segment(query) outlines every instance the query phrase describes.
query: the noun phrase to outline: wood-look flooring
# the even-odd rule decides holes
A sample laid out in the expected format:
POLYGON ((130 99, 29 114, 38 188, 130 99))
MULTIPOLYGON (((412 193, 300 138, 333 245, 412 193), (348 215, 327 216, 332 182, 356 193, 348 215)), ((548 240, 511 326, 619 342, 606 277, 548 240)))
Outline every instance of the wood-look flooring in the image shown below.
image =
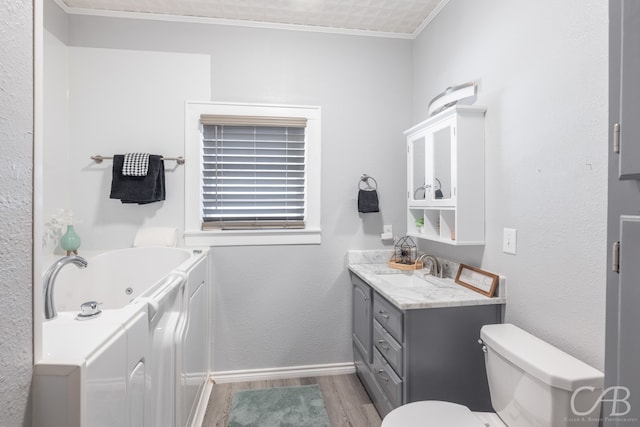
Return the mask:
POLYGON ((233 394, 239 390, 318 384, 321 389, 325 405, 332 427, 380 427, 381 419, 364 388, 355 374, 346 375, 326 376, 302 378, 234 383, 214 384, 206 411, 202 427, 227 427, 233 394))

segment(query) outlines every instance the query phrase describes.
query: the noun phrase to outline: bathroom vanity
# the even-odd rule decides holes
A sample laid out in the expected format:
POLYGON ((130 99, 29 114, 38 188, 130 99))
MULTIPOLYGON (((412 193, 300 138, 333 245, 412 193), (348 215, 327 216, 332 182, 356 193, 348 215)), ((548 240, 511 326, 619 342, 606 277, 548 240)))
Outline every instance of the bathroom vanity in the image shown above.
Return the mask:
POLYGON ((440 279, 432 277, 423 278, 425 271, 405 272, 389 268, 383 261, 361 264, 350 263, 349 268, 353 293, 352 334, 354 360, 357 373, 382 417, 401 404, 422 400, 447 400, 467 405, 472 411, 492 411, 485 371, 483 352, 478 342, 481 325, 501 323, 505 299, 503 279, 496 297, 489 298, 458 285, 450 278, 440 279))

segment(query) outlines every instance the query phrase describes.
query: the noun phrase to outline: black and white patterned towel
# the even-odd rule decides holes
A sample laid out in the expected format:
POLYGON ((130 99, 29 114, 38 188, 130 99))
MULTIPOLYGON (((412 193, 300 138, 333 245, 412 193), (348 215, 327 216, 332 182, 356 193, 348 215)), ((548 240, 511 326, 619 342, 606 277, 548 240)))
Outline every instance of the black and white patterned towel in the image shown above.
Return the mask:
POLYGON ((124 159, 122 171, 122 175, 127 176, 146 176, 148 172, 149 162, 149 153, 127 153, 124 155, 124 159))

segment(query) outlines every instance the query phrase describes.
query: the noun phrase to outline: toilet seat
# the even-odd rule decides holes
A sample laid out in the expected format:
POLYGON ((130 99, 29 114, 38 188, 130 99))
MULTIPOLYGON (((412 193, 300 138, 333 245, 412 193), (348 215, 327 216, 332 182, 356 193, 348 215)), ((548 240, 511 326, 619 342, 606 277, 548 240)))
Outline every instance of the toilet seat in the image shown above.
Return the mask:
POLYGON ((462 405, 444 401, 418 401, 401 406, 393 410, 383 419, 381 427, 443 427, 447 426, 456 427, 484 427, 484 425, 467 407, 462 405))

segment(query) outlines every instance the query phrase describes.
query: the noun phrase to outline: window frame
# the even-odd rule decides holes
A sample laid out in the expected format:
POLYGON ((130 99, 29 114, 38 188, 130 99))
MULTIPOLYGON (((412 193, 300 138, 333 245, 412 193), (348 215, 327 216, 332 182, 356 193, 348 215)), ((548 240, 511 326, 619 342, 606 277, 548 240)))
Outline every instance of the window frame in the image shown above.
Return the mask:
POLYGON ((282 105, 212 102, 185 102, 185 211, 184 240, 186 246, 237 246, 321 244, 320 206, 321 200, 321 108, 316 106, 282 105), (306 171, 305 194, 306 201, 305 212, 305 227, 301 229, 262 229, 240 230, 202 230, 202 128, 199 117, 204 114, 273 117, 299 117, 308 119, 305 131, 305 167, 306 171))

